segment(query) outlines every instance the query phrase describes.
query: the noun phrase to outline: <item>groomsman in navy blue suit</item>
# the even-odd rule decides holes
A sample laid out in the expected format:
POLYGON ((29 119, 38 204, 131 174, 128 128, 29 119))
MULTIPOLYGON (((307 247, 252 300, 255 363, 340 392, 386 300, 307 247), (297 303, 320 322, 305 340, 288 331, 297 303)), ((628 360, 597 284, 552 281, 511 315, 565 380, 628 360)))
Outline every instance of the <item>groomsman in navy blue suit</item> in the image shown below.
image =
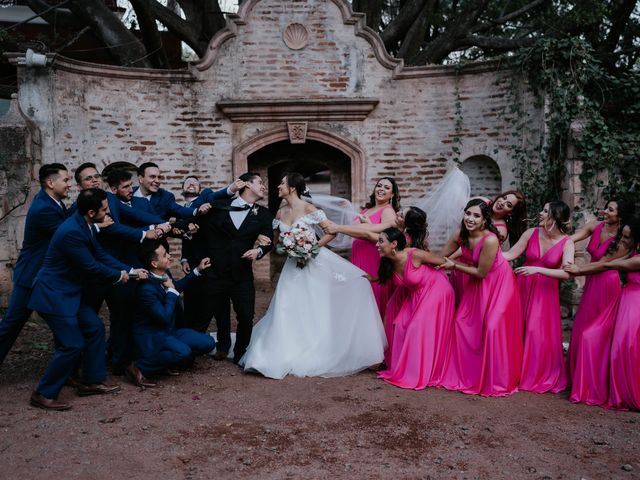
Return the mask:
POLYGON ((141 164, 138 168, 138 176, 139 188, 135 191, 134 196, 144 198, 148 200, 153 208, 153 211, 166 221, 173 217, 183 219, 188 219, 207 212, 211 206, 207 204, 199 205, 195 207, 184 207, 179 205, 175 200, 175 196, 169 191, 160 188, 160 170, 156 163, 149 162, 141 164))
POLYGON ((42 188, 34 197, 26 218, 23 243, 14 271, 13 280, 13 289, 8 308, 0 324, 0 365, 5 358, 32 312, 27 306, 31 291, 33 280, 43 261, 51 239, 58 227, 63 223, 67 216, 67 210, 63 202, 68 195, 70 187, 69 183, 70 177, 65 166, 61 164, 44 164, 39 171, 39 180, 42 188))
POLYGON ((215 347, 215 341, 211 336, 188 328, 176 328, 183 313, 179 298, 180 292, 206 269, 211 265, 209 259, 205 258, 182 279, 174 283, 170 275, 171 257, 166 243, 158 242, 149 242, 143 249, 141 253, 143 264, 149 270, 149 279, 137 287, 134 327, 134 341, 136 349, 136 361, 129 366, 128 374, 137 386, 153 386, 146 376, 190 363, 196 355, 208 353, 215 347))
MULTIPOLYGON (((102 190, 91 188, 80 192, 77 202, 77 212, 61 225, 52 238, 42 266, 35 279, 28 307, 38 312, 51 328, 55 341, 55 352, 40 382, 30 399, 32 405, 45 409, 64 410, 71 408, 69 404, 58 400, 58 396, 63 386, 82 359, 82 384, 78 388, 78 395, 87 395, 109 393, 119 390, 119 387, 105 384, 106 377, 104 325, 94 310, 82 301, 82 291, 87 279, 96 278, 111 284, 128 282, 130 268, 105 252, 96 239, 97 231, 94 225, 104 221, 108 212, 107 194, 102 190)), ((133 270, 141 278, 146 278, 146 270, 133 270)))

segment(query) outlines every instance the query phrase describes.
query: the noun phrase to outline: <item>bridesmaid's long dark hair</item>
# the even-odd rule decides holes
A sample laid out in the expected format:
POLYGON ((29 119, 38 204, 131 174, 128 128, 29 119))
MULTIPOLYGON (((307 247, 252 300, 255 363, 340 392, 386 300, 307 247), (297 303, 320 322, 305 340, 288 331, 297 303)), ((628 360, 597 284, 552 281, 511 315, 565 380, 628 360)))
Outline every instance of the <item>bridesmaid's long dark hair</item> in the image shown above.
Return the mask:
MULTIPOLYGON (((391 183, 393 196, 391 199, 391 205, 397 213, 400 209, 400 198, 399 189, 395 180, 393 177, 380 177, 376 182, 376 186, 382 180, 386 180, 391 183)), ((375 186, 370 196, 369 201, 365 204, 363 208, 369 209, 376 206, 375 195, 375 186)))
POLYGON ((610 199, 606 204, 605 208, 608 207, 611 202, 615 202, 617 206, 617 210, 620 223, 615 238, 607 249, 606 253, 608 254, 616 252, 620 241, 622 237, 622 231, 624 227, 633 217, 635 213, 635 206, 633 203, 623 200, 610 199))
POLYGON ((405 214, 404 220, 406 233, 409 237, 411 241, 411 246, 417 248, 428 251, 428 246, 427 239, 428 233, 427 229, 428 225, 427 220, 427 215, 425 211, 415 206, 410 206, 405 214))
MULTIPOLYGON (((406 247, 406 239, 404 233, 395 227, 390 227, 382 231, 380 235, 384 234, 387 238, 389 242, 397 242, 397 246, 396 249, 400 251, 406 247)), ((393 260, 382 256, 378 270, 378 278, 381 283, 386 283, 392 277, 394 270, 393 260)))
MULTIPOLYGON (((504 221, 507 227, 507 233, 510 245, 514 245, 527 228, 527 219, 526 198, 524 194, 517 190, 509 190, 504 192, 503 192, 493 200, 492 205, 499 199, 505 197, 510 194, 514 195, 518 201, 511 213, 504 218, 504 221)), ((499 240, 502 237, 498 236, 499 240)))
POLYGON ((561 233, 566 234, 569 232, 571 227, 570 218, 571 211, 569 206, 565 202, 558 200, 549 202, 549 216, 555 223, 561 233))
MULTIPOLYGON (((493 233, 500 239, 500 236, 498 231, 491 219, 492 213, 492 209, 484 200, 477 198, 470 200, 464 208, 465 213, 470 207, 477 206, 480 208, 485 224, 485 229, 493 233)), ((469 248, 469 233, 467 229, 463 218, 460 229, 460 240, 465 247, 469 248)))

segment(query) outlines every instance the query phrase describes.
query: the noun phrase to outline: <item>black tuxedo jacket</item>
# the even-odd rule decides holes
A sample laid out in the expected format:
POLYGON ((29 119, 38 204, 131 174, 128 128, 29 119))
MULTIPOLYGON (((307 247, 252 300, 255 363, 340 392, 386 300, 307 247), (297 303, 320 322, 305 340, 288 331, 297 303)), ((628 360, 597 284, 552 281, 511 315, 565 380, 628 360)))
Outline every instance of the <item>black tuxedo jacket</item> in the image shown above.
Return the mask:
MULTIPOLYGON (((204 252, 211 260, 212 266, 203 272, 204 276, 217 279, 230 279, 234 281, 253 280, 252 261, 240 258, 246 251, 252 249, 257 238, 261 234, 271 238, 273 233, 273 217, 267 208, 256 205, 249 211, 239 229, 234 226, 229 210, 223 209, 230 206, 232 199, 224 199, 212 203, 212 208, 208 214, 200 218, 198 222, 200 227, 198 234, 203 236, 204 252)), ((271 249, 271 245, 262 249, 265 254, 271 249)))

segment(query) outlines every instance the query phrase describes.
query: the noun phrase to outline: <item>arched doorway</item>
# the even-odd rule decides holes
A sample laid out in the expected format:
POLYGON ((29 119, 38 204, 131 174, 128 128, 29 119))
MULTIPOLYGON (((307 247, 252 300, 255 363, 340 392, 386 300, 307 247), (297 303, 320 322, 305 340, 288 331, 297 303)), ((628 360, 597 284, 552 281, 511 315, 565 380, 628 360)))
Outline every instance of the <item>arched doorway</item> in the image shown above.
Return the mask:
POLYGON ((256 151, 248 156, 248 170, 260 173, 268 186, 268 206, 274 216, 280 204, 277 191, 277 187, 286 172, 296 171, 304 176, 311 193, 325 193, 351 200, 351 190, 350 159, 346 154, 336 148, 318 141, 311 140, 303 144, 292 144, 287 141, 274 142, 256 151))
POLYGON ((483 155, 476 155, 468 158, 462 163, 460 167, 463 172, 469 177, 472 196, 485 196, 492 199, 499 195, 502 190, 502 177, 499 166, 494 160, 487 156, 483 155))

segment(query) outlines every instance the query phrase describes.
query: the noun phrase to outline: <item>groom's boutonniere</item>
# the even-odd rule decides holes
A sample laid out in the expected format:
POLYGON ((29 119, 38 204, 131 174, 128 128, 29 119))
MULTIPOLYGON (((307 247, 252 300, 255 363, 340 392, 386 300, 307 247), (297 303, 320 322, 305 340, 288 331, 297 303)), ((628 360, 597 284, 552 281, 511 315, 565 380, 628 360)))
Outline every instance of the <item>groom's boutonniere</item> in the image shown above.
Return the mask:
POLYGON ((254 217, 255 216, 258 214, 258 206, 256 205, 257 206, 253 206, 253 208, 251 209, 251 213, 254 217))

